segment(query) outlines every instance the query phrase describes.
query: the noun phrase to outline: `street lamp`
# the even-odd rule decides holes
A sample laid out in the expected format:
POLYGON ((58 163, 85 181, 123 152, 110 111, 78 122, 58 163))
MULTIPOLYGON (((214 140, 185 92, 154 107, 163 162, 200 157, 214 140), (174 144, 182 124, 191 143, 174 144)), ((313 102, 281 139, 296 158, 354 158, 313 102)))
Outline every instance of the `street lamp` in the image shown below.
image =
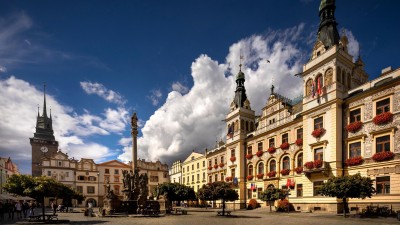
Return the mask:
POLYGON ((98 179, 97 178, 98 184, 98 200, 97 205, 99 208, 100 196, 100 192, 99 188, 100 184, 100 179, 99 178, 100 174, 98 171, 97 175, 98 179))

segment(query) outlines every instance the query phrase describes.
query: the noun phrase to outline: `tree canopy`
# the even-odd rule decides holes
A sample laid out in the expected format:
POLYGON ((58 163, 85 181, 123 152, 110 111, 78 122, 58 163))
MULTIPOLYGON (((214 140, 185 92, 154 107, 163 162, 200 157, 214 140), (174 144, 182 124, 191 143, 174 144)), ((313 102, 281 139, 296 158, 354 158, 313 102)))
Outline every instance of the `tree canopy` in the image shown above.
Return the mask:
MULTIPOLYGON (((263 201, 269 202, 270 203, 280 199, 280 200, 284 199, 287 195, 287 192, 283 191, 285 190, 275 188, 268 188, 262 192, 260 198, 263 201)), ((272 206, 273 205, 269 204, 270 206, 270 212, 272 206)))
POLYGON ((158 185, 158 193, 155 193, 156 197, 158 195, 166 195, 169 201, 175 201, 192 200, 196 200, 196 195, 193 189, 193 188, 177 183, 164 183, 158 185))
POLYGON ((238 193, 234 190, 231 188, 230 184, 223 182, 214 182, 203 186, 200 190, 199 188, 197 195, 200 200, 222 200, 223 206, 223 214, 224 216, 225 208, 225 202, 228 201, 233 201, 238 200, 238 193))

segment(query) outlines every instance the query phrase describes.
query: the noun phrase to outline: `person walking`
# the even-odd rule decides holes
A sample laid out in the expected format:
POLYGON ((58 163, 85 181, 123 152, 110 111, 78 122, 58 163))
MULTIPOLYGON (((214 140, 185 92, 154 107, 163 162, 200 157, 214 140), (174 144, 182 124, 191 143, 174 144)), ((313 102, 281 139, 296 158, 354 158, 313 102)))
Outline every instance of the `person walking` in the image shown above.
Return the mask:
POLYGON ((6 214, 8 212, 9 217, 7 218, 12 219, 14 219, 14 207, 9 200, 7 200, 5 206, 5 210, 6 214))
POLYGON ((22 217, 22 213, 21 215, 22 209, 22 205, 20 201, 17 201, 15 205, 15 209, 17 214, 17 219, 21 219, 22 217))
POLYGON ((0 221, 3 221, 4 219, 4 206, 3 202, 0 201, 0 221))
POLYGON ((25 199, 22 205, 22 211, 25 219, 27 217, 28 209, 29 209, 29 205, 27 201, 25 199))
POLYGON ((30 201, 29 206, 29 216, 34 216, 35 203, 32 201, 30 201))
POLYGON ((53 200, 51 203, 51 207, 53 211, 53 215, 55 215, 56 214, 57 206, 53 200))

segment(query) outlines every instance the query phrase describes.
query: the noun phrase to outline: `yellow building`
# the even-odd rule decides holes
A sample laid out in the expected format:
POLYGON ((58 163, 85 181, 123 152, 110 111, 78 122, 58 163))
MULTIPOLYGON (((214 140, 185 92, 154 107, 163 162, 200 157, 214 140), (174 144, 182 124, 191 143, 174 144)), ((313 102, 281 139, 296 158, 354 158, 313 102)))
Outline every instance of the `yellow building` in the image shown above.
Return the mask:
POLYGON ((204 154, 201 154, 193 151, 186 159, 182 164, 182 184, 193 188, 196 193, 206 182, 207 169, 206 164, 206 158, 204 154))

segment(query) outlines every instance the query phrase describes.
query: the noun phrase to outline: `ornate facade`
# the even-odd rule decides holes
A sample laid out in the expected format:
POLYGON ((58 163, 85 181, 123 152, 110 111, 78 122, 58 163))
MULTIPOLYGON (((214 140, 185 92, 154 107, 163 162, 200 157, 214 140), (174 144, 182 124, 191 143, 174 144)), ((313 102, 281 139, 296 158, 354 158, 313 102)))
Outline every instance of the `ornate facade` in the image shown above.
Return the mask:
POLYGON ((206 159, 205 154, 198 153, 193 151, 183 162, 182 165, 182 184, 193 188, 196 193, 205 183, 206 185, 206 177, 207 173, 206 168, 206 159))

